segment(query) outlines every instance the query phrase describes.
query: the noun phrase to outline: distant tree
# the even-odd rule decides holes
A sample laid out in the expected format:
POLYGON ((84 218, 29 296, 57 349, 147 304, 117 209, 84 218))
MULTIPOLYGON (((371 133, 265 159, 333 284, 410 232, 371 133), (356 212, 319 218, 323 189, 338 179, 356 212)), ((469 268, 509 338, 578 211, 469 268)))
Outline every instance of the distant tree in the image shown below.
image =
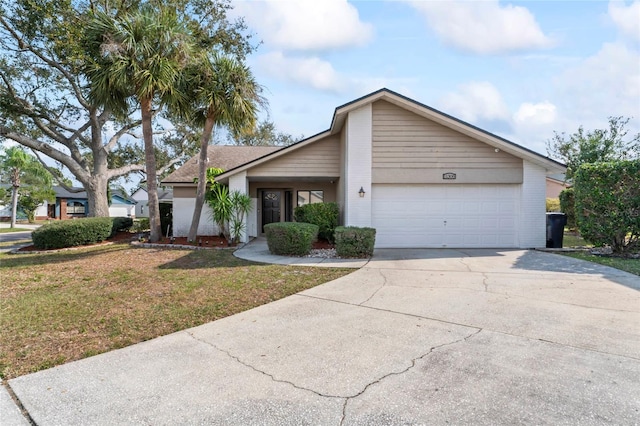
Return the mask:
POLYGON ((549 156, 557 159, 567 165, 566 179, 572 179, 579 168, 582 164, 602 162, 617 160, 627 160, 640 158, 640 132, 625 140, 628 133, 626 127, 631 118, 611 116, 609 120, 609 128, 585 131, 581 125, 576 132, 568 136, 564 133, 554 132, 554 137, 547 141, 547 151, 549 156))
POLYGON ((35 214, 38 208, 46 201, 50 203, 55 202, 55 193, 52 187, 49 184, 48 186, 43 182, 41 185, 35 184, 26 185, 21 188, 18 201, 18 206, 26 215, 29 223, 35 223, 35 214))
POLYGON ((16 226, 18 203, 22 185, 32 188, 26 193, 30 195, 31 191, 47 200, 47 187, 51 192, 52 179, 51 175, 37 159, 36 157, 30 154, 21 146, 12 146, 4 149, 0 155, 0 173, 2 180, 10 182, 11 186, 11 229, 16 226))
POLYGON ((231 143, 236 145, 255 146, 288 146, 304 138, 303 135, 296 137, 276 129, 275 125, 272 121, 264 120, 255 127, 250 128, 240 131, 231 131, 227 136, 227 140, 231 143))

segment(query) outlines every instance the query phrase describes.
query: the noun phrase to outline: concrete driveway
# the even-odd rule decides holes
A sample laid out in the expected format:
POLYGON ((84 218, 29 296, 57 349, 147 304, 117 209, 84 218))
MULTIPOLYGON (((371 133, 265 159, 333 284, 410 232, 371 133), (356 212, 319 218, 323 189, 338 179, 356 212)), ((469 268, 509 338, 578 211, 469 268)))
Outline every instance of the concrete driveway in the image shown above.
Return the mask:
POLYGON ((367 265, 348 276, 267 305, 189 330, 9 381, 10 386, 37 425, 105 424, 310 425, 509 424, 638 424, 640 409, 640 278, 620 271, 548 253, 524 251, 468 250, 379 250, 367 265))

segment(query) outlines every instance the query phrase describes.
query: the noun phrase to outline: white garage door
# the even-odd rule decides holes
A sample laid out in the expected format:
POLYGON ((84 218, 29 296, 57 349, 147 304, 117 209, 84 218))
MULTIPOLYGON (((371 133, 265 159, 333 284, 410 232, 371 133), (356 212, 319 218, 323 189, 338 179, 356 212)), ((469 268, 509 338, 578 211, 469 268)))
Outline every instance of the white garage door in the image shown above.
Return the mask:
POLYGON ((439 248, 484 248, 517 247, 517 235, 519 195, 518 185, 464 185, 460 184, 442 185, 389 185, 377 184, 372 187, 372 224, 376 231, 376 247, 439 248))

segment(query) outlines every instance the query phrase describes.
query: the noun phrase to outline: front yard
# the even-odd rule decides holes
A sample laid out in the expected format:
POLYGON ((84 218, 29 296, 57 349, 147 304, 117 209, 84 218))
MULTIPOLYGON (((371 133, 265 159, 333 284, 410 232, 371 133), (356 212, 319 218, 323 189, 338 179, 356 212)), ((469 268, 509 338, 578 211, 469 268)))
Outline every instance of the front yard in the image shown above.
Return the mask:
POLYGON ((194 251, 134 248, 125 243, 56 253, 27 255, 0 255, 0 377, 7 379, 147 340, 224 317, 276 300, 347 274, 353 270, 254 264, 235 258, 229 250, 194 251))
MULTIPOLYGON (((634 258, 626 258, 607 256, 601 256, 592 254, 586 251, 582 252, 558 252, 560 254, 616 268, 633 274, 640 275, 640 259, 634 258)), ((594 247, 577 234, 565 231, 563 239, 563 248, 584 247, 594 247)))

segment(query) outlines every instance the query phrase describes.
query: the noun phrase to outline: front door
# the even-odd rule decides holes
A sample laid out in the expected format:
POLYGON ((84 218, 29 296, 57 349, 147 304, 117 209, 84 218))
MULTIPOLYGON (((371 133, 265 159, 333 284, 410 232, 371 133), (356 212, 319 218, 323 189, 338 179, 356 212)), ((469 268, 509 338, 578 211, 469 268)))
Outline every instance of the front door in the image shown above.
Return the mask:
POLYGON ((280 208, 281 192, 272 190, 264 190, 262 194, 262 232, 264 232, 264 225, 276 222, 280 222, 280 208))

